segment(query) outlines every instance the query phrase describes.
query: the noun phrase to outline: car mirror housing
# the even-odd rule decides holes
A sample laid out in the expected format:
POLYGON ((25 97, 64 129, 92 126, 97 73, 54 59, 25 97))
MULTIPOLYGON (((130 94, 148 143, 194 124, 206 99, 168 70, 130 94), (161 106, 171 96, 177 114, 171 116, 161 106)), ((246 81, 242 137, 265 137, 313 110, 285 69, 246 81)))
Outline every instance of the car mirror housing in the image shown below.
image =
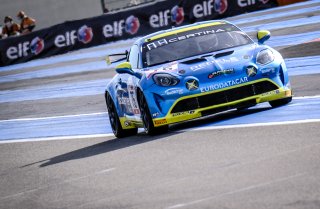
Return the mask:
POLYGON ((131 64, 128 62, 124 62, 116 66, 116 72, 120 74, 125 74, 125 73, 133 75, 132 74, 134 73, 132 69, 131 64))
POLYGON ((259 45, 260 44, 264 44, 264 42, 268 40, 271 36, 271 35, 270 31, 266 30, 259 30, 257 33, 257 37, 259 45))
POLYGON ((119 74, 129 74, 136 77, 140 79, 141 78, 141 74, 138 73, 133 71, 130 63, 128 62, 124 62, 120 64, 116 67, 116 72, 119 74))

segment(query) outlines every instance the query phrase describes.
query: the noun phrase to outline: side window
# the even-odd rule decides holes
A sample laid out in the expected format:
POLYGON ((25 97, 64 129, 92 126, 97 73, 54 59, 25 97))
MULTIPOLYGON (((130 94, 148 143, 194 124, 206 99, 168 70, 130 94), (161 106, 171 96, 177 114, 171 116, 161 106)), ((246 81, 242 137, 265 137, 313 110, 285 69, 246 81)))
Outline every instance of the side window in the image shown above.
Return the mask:
POLYGON ((135 69, 139 67, 138 65, 139 63, 139 47, 137 45, 133 45, 135 46, 132 46, 131 51, 130 49, 129 61, 133 69, 135 69))

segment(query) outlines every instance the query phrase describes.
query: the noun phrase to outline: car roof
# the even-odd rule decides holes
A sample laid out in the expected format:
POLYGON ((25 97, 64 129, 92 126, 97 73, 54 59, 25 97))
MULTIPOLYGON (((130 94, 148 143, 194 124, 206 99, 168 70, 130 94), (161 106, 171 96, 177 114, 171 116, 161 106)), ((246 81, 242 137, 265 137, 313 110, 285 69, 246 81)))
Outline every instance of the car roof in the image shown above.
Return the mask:
POLYGON ((199 22, 192 24, 187 25, 178 27, 174 27, 170 29, 164 30, 163 30, 147 35, 136 40, 134 44, 138 45, 142 45, 143 43, 147 42, 163 37, 168 36, 172 34, 186 31, 203 27, 206 27, 214 25, 225 24, 231 24, 230 22, 223 20, 212 20, 208 21, 205 21, 199 22))

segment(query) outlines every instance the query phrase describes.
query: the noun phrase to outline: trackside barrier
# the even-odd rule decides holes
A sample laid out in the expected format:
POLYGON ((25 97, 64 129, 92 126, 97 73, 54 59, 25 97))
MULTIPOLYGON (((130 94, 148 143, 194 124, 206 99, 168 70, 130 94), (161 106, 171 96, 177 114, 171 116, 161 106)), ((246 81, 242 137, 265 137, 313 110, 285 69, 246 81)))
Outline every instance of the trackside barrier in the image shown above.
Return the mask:
POLYGON ((35 59, 47 57, 54 55, 61 54, 74 50, 90 47, 107 43, 114 41, 126 39, 151 33, 159 30, 168 29, 174 26, 178 26, 206 20, 218 19, 236 15, 247 12, 259 10, 277 6, 278 4, 276 0, 181 0, 168 0, 166 1, 158 1, 135 8, 125 10, 114 13, 109 13, 96 17, 73 21, 68 21, 54 26, 17 37, 11 37, 0 41, 0 66, 4 66, 24 62, 35 59))
POLYGON ((277 0, 279 6, 288 5, 294 3, 296 3, 305 1, 307 0, 277 0))

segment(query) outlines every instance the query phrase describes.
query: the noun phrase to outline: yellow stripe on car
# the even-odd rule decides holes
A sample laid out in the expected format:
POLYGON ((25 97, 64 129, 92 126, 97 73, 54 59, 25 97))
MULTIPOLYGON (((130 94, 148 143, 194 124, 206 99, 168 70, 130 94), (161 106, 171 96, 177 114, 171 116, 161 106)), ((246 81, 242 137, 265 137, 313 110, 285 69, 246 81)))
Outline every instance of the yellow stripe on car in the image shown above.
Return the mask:
POLYGON ((223 24, 227 24, 224 22, 212 22, 214 23, 209 23, 197 25, 189 27, 173 30, 157 35, 154 36, 150 38, 146 39, 145 38, 145 42, 148 42, 161 38, 175 34, 176 34, 189 31, 192 30, 203 28, 211 26, 219 25, 223 24))

